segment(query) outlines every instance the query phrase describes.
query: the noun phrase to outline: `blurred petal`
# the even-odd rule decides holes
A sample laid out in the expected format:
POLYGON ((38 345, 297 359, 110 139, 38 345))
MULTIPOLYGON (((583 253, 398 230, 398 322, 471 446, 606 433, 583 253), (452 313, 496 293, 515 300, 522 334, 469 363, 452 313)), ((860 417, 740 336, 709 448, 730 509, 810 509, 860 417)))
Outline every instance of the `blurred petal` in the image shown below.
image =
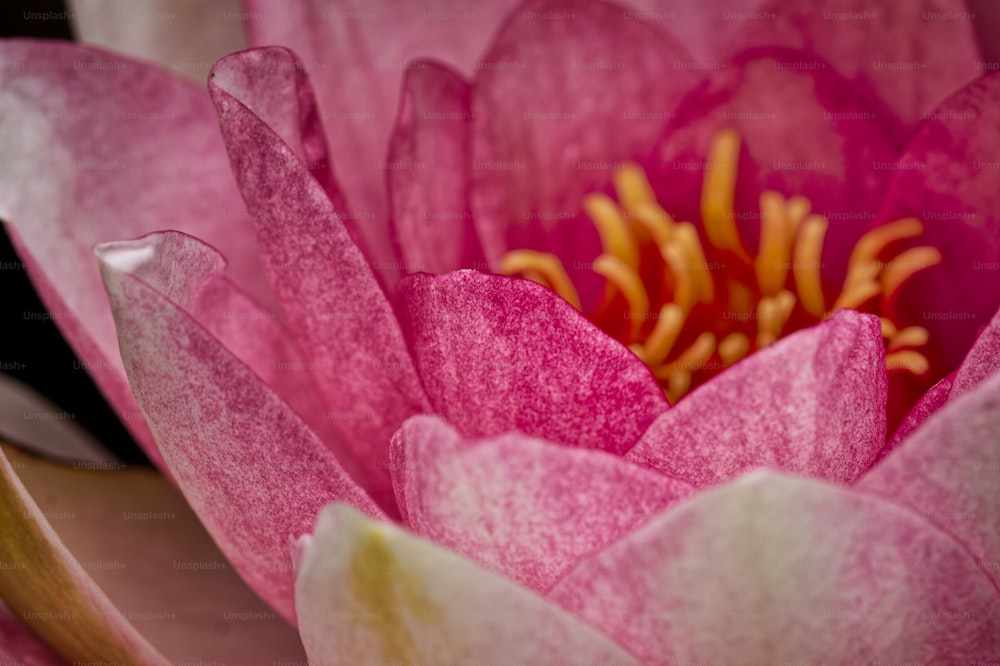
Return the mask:
POLYGON ((375 516, 383 515, 363 490, 354 483, 331 453, 281 399, 186 311, 219 268, 220 258, 209 251, 196 252, 190 247, 177 248, 155 236, 134 241, 100 245, 97 251, 119 333, 122 358, 134 392, 165 460, 183 493, 216 542, 250 586, 285 618, 293 618, 292 584, 287 549, 288 540, 308 532, 318 509, 331 501, 346 501, 375 516))
POLYGON ((594 627, 609 633, 650 666, 683 663, 759 664, 770 663, 870 663, 873 657, 892 663, 950 663, 992 658, 1000 648, 1000 601, 996 590, 959 544, 917 516, 879 499, 816 481, 762 472, 696 496, 580 565, 557 585, 549 596, 594 627))
POLYGON ((632 462, 700 486, 722 482, 760 466, 834 481, 849 482, 867 470, 886 442, 885 406, 887 391, 883 343, 879 321, 874 317, 845 309, 819 325, 797 332, 752 355, 692 392, 652 424, 626 458, 632 462))
POLYGON ((1000 486, 996 483, 1000 464, 1000 374, 995 373, 975 388, 942 408, 869 473, 857 483, 859 489, 877 493, 913 509, 952 534, 969 548, 985 572, 1000 585, 1000 486))
POLYGON ((981 74, 976 65, 980 56, 968 10, 962 0, 920 0, 874 3, 870 0, 773 0, 745 24, 745 29, 735 33, 734 49, 776 45, 807 49, 827 60, 858 87, 886 106, 904 123, 914 125, 946 97, 981 74))
POLYGON ((668 408, 662 392, 646 366, 625 347, 603 333, 555 293, 527 280, 460 270, 444 276, 414 275, 401 281, 398 311, 434 412, 444 417, 466 437, 490 436, 514 430, 562 444, 606 450, 618 454, 627 451, 653 419, 668 408))
POLYGON ((122 464, 74 464, 72 468, 45 462, 9 448, 7 454, 18 476, 73 557, 125 617, 129 618, 148 641, 173 663, 237 663, 248 666, 271 666, 276 662, 304 659, 297 632, 270 609, 243 583, 204 530, 180 493, 160 475, 141 467, 126 470, 122 464))
POLYGON ((533 590, 544 592, 582 557, 595 552, 628 533, 670 505, 693 494, 694 487, 638 467, 604 452, 559 446, 515 432, 476 442, 465 440, 443 420, 432 416, 417 416, 407 421, 394 439, 392 463, 397 492, 409 528, 417 534, 473 559, 533 590))
POLYGON ((71 14, 77 38, 83 41, 103 46, 128 55, 151 60, 202 85, 213 63, 226 54, 246 48, 240 0, 133 0, 126 4, 113 0, 70 0, 71 14))
POLYGON ((9 222, 12 240, 45 305, 74 350, 149 457, 157 462, 161 460, 129 389, 119 356, 113 320, 91 251, 95 243, 137 236, 167 226, 197 234, 233 258, 232 279, 268 305, 273 301, 250 233, 245 233, 246 210, 234 185, 212 107, 204 92, 155 68, 70 43, 14 40, 0 43, 0 145, 4 145, 4 159, 0 161, 0 217, 9 222))
POLYGON ((0 663, 15 665, 38 666, 66 666, 67 662, 60 657, 25 625, 0 604, 0 663))
POLYGON ((239 184, 257 225, 257 235, 268 271, 292 334, 311 372, 335 429, 363 467, 364 476, 375 497, 388 507, 393 497, 387 465, 390 436, 408 416, 428 410, 426 399, 391 306, 361 251, 356 247, 326 192, 288 145, 258 116, 214 80, 209 84, 239 184))
POLYGON ((340 505, 326 508, 319 517, 312 542, 307 551, 296 583, 296 601, 301 621, 300 631, 311 664, 429 663, 442 664, 488 663, 550 664, 554 666, 614 664, 622 666, 639 666, 637 661, 590 627, 502 576, 487 571, 468 560, 388 524, 372 522, 351 509, 340 505))
POLYGON ((912 216, 924 221, 925 233, 908 245, 936 245, 942 256, 941 263, 918 273, 903 285, 895 302, 891 303, 899 325, 920 325, 930 330, 929 358, 939 361, 938 376, 957 366, 975 339, 976 332, 993 316, 1000 304, 1000 288, 975 288, 982 283, 995 285, 1000 274, 1000 126, 1000 74, 991 74, 962 90, 929 115, 899 160, 899 166, 890 183, 880 220, 887 221, 912 216))
POLYGON ((468 203, 468 183, 469 135, 472 117, 469 105, 469 85, 453 71, 434 62, 417 61, 407 70, 399 113, 390 142, 389 162, 400 167, 386 172, 393 230, 404 273, 424 272, 441 273, 474 266, 474 262, 482 262, 482 252, 468 203))

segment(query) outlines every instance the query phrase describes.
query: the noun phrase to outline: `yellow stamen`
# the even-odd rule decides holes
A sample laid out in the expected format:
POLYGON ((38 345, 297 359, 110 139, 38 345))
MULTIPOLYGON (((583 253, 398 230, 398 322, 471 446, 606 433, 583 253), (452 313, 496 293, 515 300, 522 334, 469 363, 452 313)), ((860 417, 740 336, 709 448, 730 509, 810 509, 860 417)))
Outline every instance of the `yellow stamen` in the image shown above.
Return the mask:
POLYGON ((639 254, 637 241, 621 211, 614 201, 602 194, 592 194, 585 197, 583 203, 584 210, 594 223, 599 233, 604 253, 617 258, 623 263, 634 270, 638 270, 639 254))
POLYGON ((822 216, 809 215, 803 222, 794 246, 793 271, 797 293, 804 309, 814 317, 821 318, 825 311, 820 272, 823 242, 828 223, 822 216))
POLYGON ((713 333, 704 332, 683 352, 673 361, 661 366, 652 368, 653 375, 659 379, 667 379, 674 370, 682 370, 690 373, 699 369, 706 364, 716 349, 716 339, 713 333))
POLYGON ((686 312, 690 310, 695 301, 695 287, 691 273, 687 270, 686 259, 682 250, 677 244, 671 243, 660 246, 661 255, 670 269, 674 279, 674 301, 686 312))
POLYGON ((790 248, 792 235, 784 198, 780 193, 765 190, 760 196, 761 224, 760 250, 754 264, 758 284, 765 295, 773 296, 783 289, 787 278, 790 248))
POLYGON ((919 326, 912 326, 899 331, 891 337, 887 349, 890 353, 906 347, 917 347, 925 345, 929 339, 929 333, 927 329, 919 326))
POLYGON ((659 316, 653 330, 646 341, 643 350, 643 359, 650 365, 660 364, 669 354, 684 325, 686 315, 684 309, 674 303, 668 303, 660 309, 659 316))
POLYGON ((941 262, 942 258, 940 252, 934 247, 916 247, 903 252, 886 265, 881 275, 882 294, 886 299, 890 298, 906 280, 916 273, 941 262))
POLYGON ((637 333, 649 310, 649 299, 644 285, 638 274, 632 269, 613 256, 603 254, 594 262, 593 270, 603 276, 621 292, 625 298, 633 315, 630 321, 633 333, 637 333))
POLYGON ((578 310, 582 310, 581 302, 578 294, 561 261, 555 255, 529 250, 515 250, 508 253, 503 257, 500 268, 501 273, 511 275, 533 273, 541 276, 552 290, 578 310))
POLYGON ((811 210, 811 202, 806 198, 800 195, 796 195, 788 199, 786 203, 787 217, 790 236, 794 238, 803 221, 807 218, 811 210))
POLYGON ((927 372, 929 368, 929 363, 925 357, 916 351, 910 350, 894 351, 886 356, 886 367, 890 370, 902 369, 917 375, 921 375, 927 372))
POLYGON ((658 205, 641 204, 632 208, 628 214, 645 229, 657 246, 670 242, 674 222, 671 216, 658 205))
POLYGON ((757 348, 763 348, 768 346, 777 340, 793 309, 796 301, 794 294, 786 290, 781 292, 775 296, 762 298, 758 305, 758 325, 757 348))
POLYGON ((617 169, 613 176, 614 187, 619 203, 629 216, 633 216, 637 208, 644 206, 658 206, 654 192, 642 168, 633 163, 628 163, 617 169))
POLYGON ((919 236, 923 230, 923 225, 917 220, 913 218, 904 218, 878 227, 867 232, 860 238, 851 254, 848 264, 849 270, 858 264, 875 260, 882 251, 891 243, 908 238, 919 236))
POLYGON ((691 380, 691 372, 681 369, 672 369, 666 379, 667 379, 669 388, 664 392, 668 400, 671 405, 675 404, 690 390, 691 380))
POLYGON ((881 289, 877 283, 872 281, 868 281, 845 286, 844 290, 835 302, 833 308, 833 312, 842 309, 856 309, 866 302, 880 293, 881 289))
POLYGON ((697 233, 693 225, 688 222, 681 222, 674 227, 674 236, 677 242, 683 249, 688 258, 687 268, 692 278, 694 291, 702 302, 711 303, 714 295, 714 287, 711 273, 708 268, 708 264, 697 233))
POLYGON ((881 327, 883 337, 890 340, 897 334, 898 330, 894 323, 886 317, 880 317, 881 327))
POLYGON ((743 358, 749 353, 750 345, 750 340, 745 334, 739 333, 732 333, 722 340, 718 346, 718 353, 725 366, 730 366, 743 358))
POLYGON ((720 249, 727 249, 745 256, 736 225, 734 205, 736 181, 738 170, 741 137, 735 129, 726 129, 719 132, 713 137, 709 150, 708 162, 705 167, 701 200, 701 214, 706 233, 712 245, 720 249))

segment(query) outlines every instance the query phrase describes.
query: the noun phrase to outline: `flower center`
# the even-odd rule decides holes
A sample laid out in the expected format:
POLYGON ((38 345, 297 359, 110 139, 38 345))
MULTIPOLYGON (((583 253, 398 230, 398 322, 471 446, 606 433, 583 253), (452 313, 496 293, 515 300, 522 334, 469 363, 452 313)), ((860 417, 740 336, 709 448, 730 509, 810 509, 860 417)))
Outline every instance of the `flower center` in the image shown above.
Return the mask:
MULTIPOLYGON (((599 233, 603 250, 592 266, 606 283, 603 299, 587 318, 627 346, 648 365, 671 403, 725 368, 793 331, 812 325, 847 307, 882 315, 885 303, 910 276, 942 260, 934 247, 915 247, 883 261, 891 245, 922 234, 922 222, 912 218, 900 219, 867 232, 852 249, 838 297, 827 303, 820 268, 827 219, 811 212, 811 202, 801 195, 787 198, 774 190, 760 194, 760 248, 755 258, 744 247, 737 228, 734 201, 741 137, 729 128, 713 136, 704 176, 700 207, 703 237, 693 223, 674 220, 658 203, 643 170, 635 164, 624 164, 613 176, 616 200, 601 193, 586 196, 582 206, 599 233)), ((501 263, 501 273, 525 276, 551 289, 582 312, 579 294, 558 256, 522 249, 509 252, 501 263)), ((887 367, 923 375, 929 362, 917 349, 927 343, 928 331, 921 327, 898 328, 890 318, 881 315, 887 367)))

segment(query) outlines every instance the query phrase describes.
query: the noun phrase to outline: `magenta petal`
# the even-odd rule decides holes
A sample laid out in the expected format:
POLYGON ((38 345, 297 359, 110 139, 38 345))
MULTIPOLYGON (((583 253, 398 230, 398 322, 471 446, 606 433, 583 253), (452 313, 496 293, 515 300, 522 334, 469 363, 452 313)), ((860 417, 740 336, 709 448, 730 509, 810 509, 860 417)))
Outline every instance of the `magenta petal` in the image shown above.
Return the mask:
POLYGON ((998 310, 989 323, 979 334, 975 342, 958 369, 948 400, 952 400, 976 387, 988 377, 1000 370, 1000 310, 998 310))
POLYGON ((482 253, 468 203, 468 156, 471 119, 468 84, 453 71, 434 62, 417 61, 407 70, 399 113, 390 143, 389 162, 399 167, 386 172, 392 223, 403 273, 425 272, 440 273, 471 267, 482 260, 482 253))
POLYGON ((597 232, 579 217, 583 195, 606 187, 617 163, 644 157, 683 93, 698 80, 698 75, 674 65, 690 60, 672 38, 652 24, 631 18, 628 9, 603 2, 578 3, 571 0, 543 0, 527 3, 507 21, 483 58, 473 86, 472 206, 487 260, 497 263, 509 249, 532 248, 591 261, 599 252, 597 232))
POLYGON ((0 145, 4 145, 4 158, 0 162, 0 217, 10 223, 11 238, 49 312, 113 406, 152 460, 160 459, 131 394, 119 358, 114 325, 91 249, 95 243, 137 236, 165 227, 177 228, 202 237, 234 259, 231 269, 233 280, 269 305, 273 299, 246 223, 246 211, 231 176, 214 111, 203 91, 158 69, 91 48, 68 43, 15 40, 0 43, 0 145))
POLYGON ((668 406, 662 392, 646 366, 621 344, 604 334, 555 293, 531 281, 470 271, 460 271, 443 276, 413 275, 401 281, 398 311, 435 413, 442 415, 466 437, 490 436, 514 430, 562 444, 621 453, 628 450, 642 432, 668 406))
POLYGON ((515 432, 476 442, 464 439, 444 421, 436 417, 420 416, 409 419, 393 440, 393 472, 398 497, 410 530, 483 564, 536 591, 544 592, 582 557, 594 553, 646 522, 650 517, 695 492, 692 486, 632 465, 604 452, 559 446, 515 432))
POLYGON ((908 437, 911 433, 918 429, 921 424, 947 402, 954 382, 955 373, 952 373, 939 381, 928 390, 913 407, 897 427, 885 448, 880 455, 880 460, 908 437))
POLYGON ((848 483, 867 470, 885 444, 886 431, 885 410, 887 391, 883 343, 878 318, 845 309, 819 325, 795 333, 738 363, 688 395, 653 424, 627 456, 628 460, 700 486, 723 482, 758 466, 848 483))
POLYGON ((1000 485, 996 484, 1000 463, 1000 373, 994 373, 977 387, 942 408, 879 464, 857 483, 859 489, 877 493, 910 507, 952 534, 969 548, 985 571, 996 583, 1000 584, 1000 485))
POLYGON ((250 586, 287 619, 294 618, 291 568, 287 548, 288 540, 310 531, 317 510, 331 501, 346 501, 372 516, 384 516, 369 497, 353 482, 334 457, 282 399, 190 316, 184 305, 195 301, 219 268, 219 257, 189 243, 175 244, 176 237, 153 237, 131 242, 102 245, 97 250, 118 330, 122 358, 133 389, 168 466, 185 496, 218 545, 250 586))
POLYGON ((814 480, 762 472, 701 494, 667 512, 579 566, 557 584, 548 596, 594 627, 609 634, 649 666, 681 664, 754 664, 973 663, 994 658, 1000 649, 1000 601, 996 589, 959 544, 916 515, 877 498, 814 480))
POLYGON ((66 666, 67 662, 53 651, 25 625, 7 609, 0 605, 0 663, 15 665, 22 664, 26 666, 66 666))
POLYGON ((929 115, 898 161, 901 165, 890 182, 880 220, 887 221, 912 216, 924 221, 925 233, 909 245, 934 245, 942 254, 942 263, 919 273, 904 284, 892 306, 897 315, 897 324, 924 326, 930 331, 930 357, 942 359, 944 369, 956 368, 974 340, 977 330, 994 315, 1000 305, 1000 288, 976 288, 980 285, 996 285, 1000 270, 1000 74, 990 74, 959 92, 929 115))
POLYGON ((408 416, 427 411, 427 402, 394 313, 365 258, 351 238, 329 197, 301 160, 262 119, 213 81, 209 87, 218 109, 237 180, 257 226, 258 241, 288 325, 326 405, 332 425, 363 466, 362 472, 378 500, 391 502, 392 490, 387 466, 390 436, 408 416))
POLYGON ((873 2, 869 0, 774 0, 762 7, 756 20, 747 21, 745 30, 737 34, 733 49, 774 45, 808 49, 829 61, 858 87, 884 103, 905 123, 913 125, 950 94, 981 74, 975 64, 981 60, 968 9, 962 0, 915 0, 904 2, 873 2))
POLYGON ((298 52, 316 88, 319 106, 346 197, 358 219, 372 258, 378 263, 395 263, 389 240, 384 182, 387 170, 386 149, 397 108, 404 68, 417 57, 434 57, 470 73, 485 41, 514 2, 507 0, 469 5, 462 0, 438 0, 416 3, 401 3, 390 0, 371 0, 361 3, 348 0, 304 0, 275 7, 269 0, 245 0, 249 41, 253 46, 284 45, 298 52))

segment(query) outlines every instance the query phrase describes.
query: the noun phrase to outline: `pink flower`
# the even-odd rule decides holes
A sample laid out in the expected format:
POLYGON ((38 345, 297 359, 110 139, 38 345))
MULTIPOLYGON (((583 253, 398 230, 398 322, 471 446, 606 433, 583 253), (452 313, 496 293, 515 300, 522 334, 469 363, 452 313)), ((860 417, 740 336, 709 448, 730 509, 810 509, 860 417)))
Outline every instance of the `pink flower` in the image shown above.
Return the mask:
MULTIPOLYGON (((718 4, 725 26, 654 7, 641 11, 601 3, 535 2, 516 7, 481 50, 506 7, 426 9, 413 40, 385 40, 413 17, 379 5, 371 14, 306 2, 278 12, 247 2, 251 43, 298 43, 239 52, 216 62, 205 93, 159 70, 88 47, 34 41, 0 44, 0 144, 17 157, 0 165, 0 210, 41 294, 112 403, 150 456, 169 475, 243 581, 298 630, 310 663, 587 663, 982 662, 1000 655, 1000 449, 997 288, 971 289, 998 264, 996 155, 1000 78, 976 72, 979 55, 963 4, 930 1, 871 8, 865 3, 718 4), (411 60, 429 52, 465 69, 465 76, 434 60, 411 60), (682 23, 685 45, 661 29, 682 23), (328 39, 316 25, 349 32, 328 39)), ((4 464, 5 526, 18 533, 3 555, 31 573, 0 576, 0 595, 69 659, 163 660, 61 546, 8 463, 4 464), (27 615, 49 569, 84 622, 52 626, 27 615), (78 638, 82 627, 107 633, 100 645, 78 638), (20 543, 57 544, 42 557, 20 543)))

